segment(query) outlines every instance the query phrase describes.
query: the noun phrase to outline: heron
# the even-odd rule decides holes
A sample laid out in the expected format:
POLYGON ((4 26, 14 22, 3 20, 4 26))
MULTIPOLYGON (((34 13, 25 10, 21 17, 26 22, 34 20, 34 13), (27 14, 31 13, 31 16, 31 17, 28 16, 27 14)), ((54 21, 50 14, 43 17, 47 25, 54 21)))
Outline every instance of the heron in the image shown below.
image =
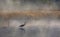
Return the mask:
POLYGON ((26 21, 25 23, 19 26, 20 27, 24 27, 26 25, 26 21))
POLYGON ((26 24, 26 22, 18 27, 21 27, 19 29, 25 32, 25 29, 23 28, 26 24))

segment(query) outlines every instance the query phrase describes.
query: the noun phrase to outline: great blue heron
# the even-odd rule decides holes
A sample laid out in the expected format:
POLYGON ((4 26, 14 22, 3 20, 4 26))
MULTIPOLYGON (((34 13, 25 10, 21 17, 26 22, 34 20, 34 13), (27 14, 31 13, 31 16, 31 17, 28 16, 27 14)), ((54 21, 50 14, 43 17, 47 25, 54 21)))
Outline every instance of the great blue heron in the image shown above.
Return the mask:
POLYGON ((25 23, 19 26, 20 27, 24 27, 26 25, 26 21, 25 23))
POLYGON ((25 21, 23 25, 22 23, 19 27, 21 27, 19 29, 25 32, 25 29, 23 28, 26 24, 26 23, 25 21))

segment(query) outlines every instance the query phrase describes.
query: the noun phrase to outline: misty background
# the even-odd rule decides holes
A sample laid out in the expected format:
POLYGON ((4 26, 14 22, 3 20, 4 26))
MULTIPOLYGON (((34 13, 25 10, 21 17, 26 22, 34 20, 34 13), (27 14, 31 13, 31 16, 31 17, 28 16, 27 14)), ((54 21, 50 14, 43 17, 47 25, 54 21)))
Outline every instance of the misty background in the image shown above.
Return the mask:
POLYGON ((59 4, 60 0, 0 0, 0 9, 2 12, 6 12, 9 11, 7 12, 17 11, 30 10, 34 10, 45 9, 43 8, 47 9, 44 7, 47 7, 57 10, 55 9, 60 10, 60 2, 59 4))
MULTIPOLYGON (((60 18, 59 19, 56 19, 56 17, 55 17, 54 16, 52 17, 52 15, 50 16, 48 15, 48 17, 39 17, 37 18, 36 16, 33 19, 32 16, 26 16, 26 15, 24 15, 25 14, 25 11, 36 11, 36 15, 37 13, 39 14, 40 12, 39 11, 42 11, 43 13, 46 13, 47 12, 48 13, 52 12, 50 10, 59 11, 60 10, 60 0, 0 0, 0 12, 1 14, 0 15, 2 15, 2 16, 0 16, 0 37, 60 37, 60 18), (13 13, 12 16, 14 13, 13 12, 19 13, 18 12, 23 11, 24 12, 24 14, 21 15, 21 16, 13 16, 13 17, 11 17, 9 16, 9 18, 8 18, 8 15, 10 15, 10 13, 13 13), (24 24, 24 22, 26 22, 26 25, 24 27, 21 28, 21 27, 19 27, 21 25, 24 24), (5 13, 9 13, 7 16, 5 13), (23 17, 22 15, 24 15, 23 17), (6 19, 5 17, 7 17, 6 19), (38 10, 40 10, 38 11, 38 10), (39 12, 39 13, 38 12, 39 12), (3 15, 2 15, 3 14, 3 15), (5 15, 6 15, 6 16, 5 15), (52 17, 52 18, 51 18, 52 17)), ((43 14, 40 14, 43 15, 43 14)), ((22 12, 21 12, 22 13, 22 12)), ((30 13, 29 13, 30 14, 30 13)), ((55 14, 56 14, 56 13, 55 14)), ((58 13, 59 14, 59 13, 58 13)), ((17 14, 18 15, 18 14, 17 14)), ((19 15, 20 15, 20 14, 19 15)), ((32 14, 33 15, 33 14, 32 14)))

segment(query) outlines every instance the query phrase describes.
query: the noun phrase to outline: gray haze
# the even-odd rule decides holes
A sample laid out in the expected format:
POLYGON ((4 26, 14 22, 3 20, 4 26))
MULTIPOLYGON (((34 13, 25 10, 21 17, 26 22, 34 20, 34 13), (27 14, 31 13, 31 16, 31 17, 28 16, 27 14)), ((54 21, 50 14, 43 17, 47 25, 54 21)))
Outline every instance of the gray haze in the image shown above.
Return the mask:
MULTIPOLYGON (((36 19, 29 17, 21 17, 23 18, 19 17, 14 17, 16 18, 12 17, 14 18, 8 19, 0 18, 0 37, 60 37, 60 19, 50 18, 48 17, 36 19), (20 25, 24 24, 25 21, 26 23, 26 24, 23 28, 19 27, 20 25)), ((55 9, 60 9, 59 5, 60 7, 60 3, 59 2, 54 0, 55 1, 50 0, 50 4, 48 4, 49 2, 44 3, 44 2, 39 1, 41 0, 0 0, 0 11, 3 12, 7 12, 18 11, 31 10, 36 10, 41 9, 45 10, 45 9, 50 12, 49 10, 52 9, 52 10, 55 9)))
POLYGON ((42 8, 46 6, 50 8, 51 6, 52 8, 53 9, 60 9, 59 5, 60 7, 60 2, 59 4, 60 1, 56 0, 50 0, 46 2, 44 2, 41 0, 0 0, 0 9, 2 12, 6 12, 9 11, 7 12, 18 11, 31 10, 33 10, 44 9, 42 8), (50 3, 50 4, 49 5, 49 3, 50 3))

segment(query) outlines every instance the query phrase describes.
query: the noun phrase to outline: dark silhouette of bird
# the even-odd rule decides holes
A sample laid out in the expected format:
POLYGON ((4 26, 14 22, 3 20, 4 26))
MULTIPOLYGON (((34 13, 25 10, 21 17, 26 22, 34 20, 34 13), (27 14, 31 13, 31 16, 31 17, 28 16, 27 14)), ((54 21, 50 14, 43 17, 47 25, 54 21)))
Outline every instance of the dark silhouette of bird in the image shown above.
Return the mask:
POLYGON ((21 25, 18 27, 23 27, 27 24, 25 23, 21 25))
POLYGON ((24 33, 25 31, 25 29, 23 28, 26 24, 26 23, 25 21, 23 25, 22 23, 19 27, 19 29, 23 31, 24 33))

